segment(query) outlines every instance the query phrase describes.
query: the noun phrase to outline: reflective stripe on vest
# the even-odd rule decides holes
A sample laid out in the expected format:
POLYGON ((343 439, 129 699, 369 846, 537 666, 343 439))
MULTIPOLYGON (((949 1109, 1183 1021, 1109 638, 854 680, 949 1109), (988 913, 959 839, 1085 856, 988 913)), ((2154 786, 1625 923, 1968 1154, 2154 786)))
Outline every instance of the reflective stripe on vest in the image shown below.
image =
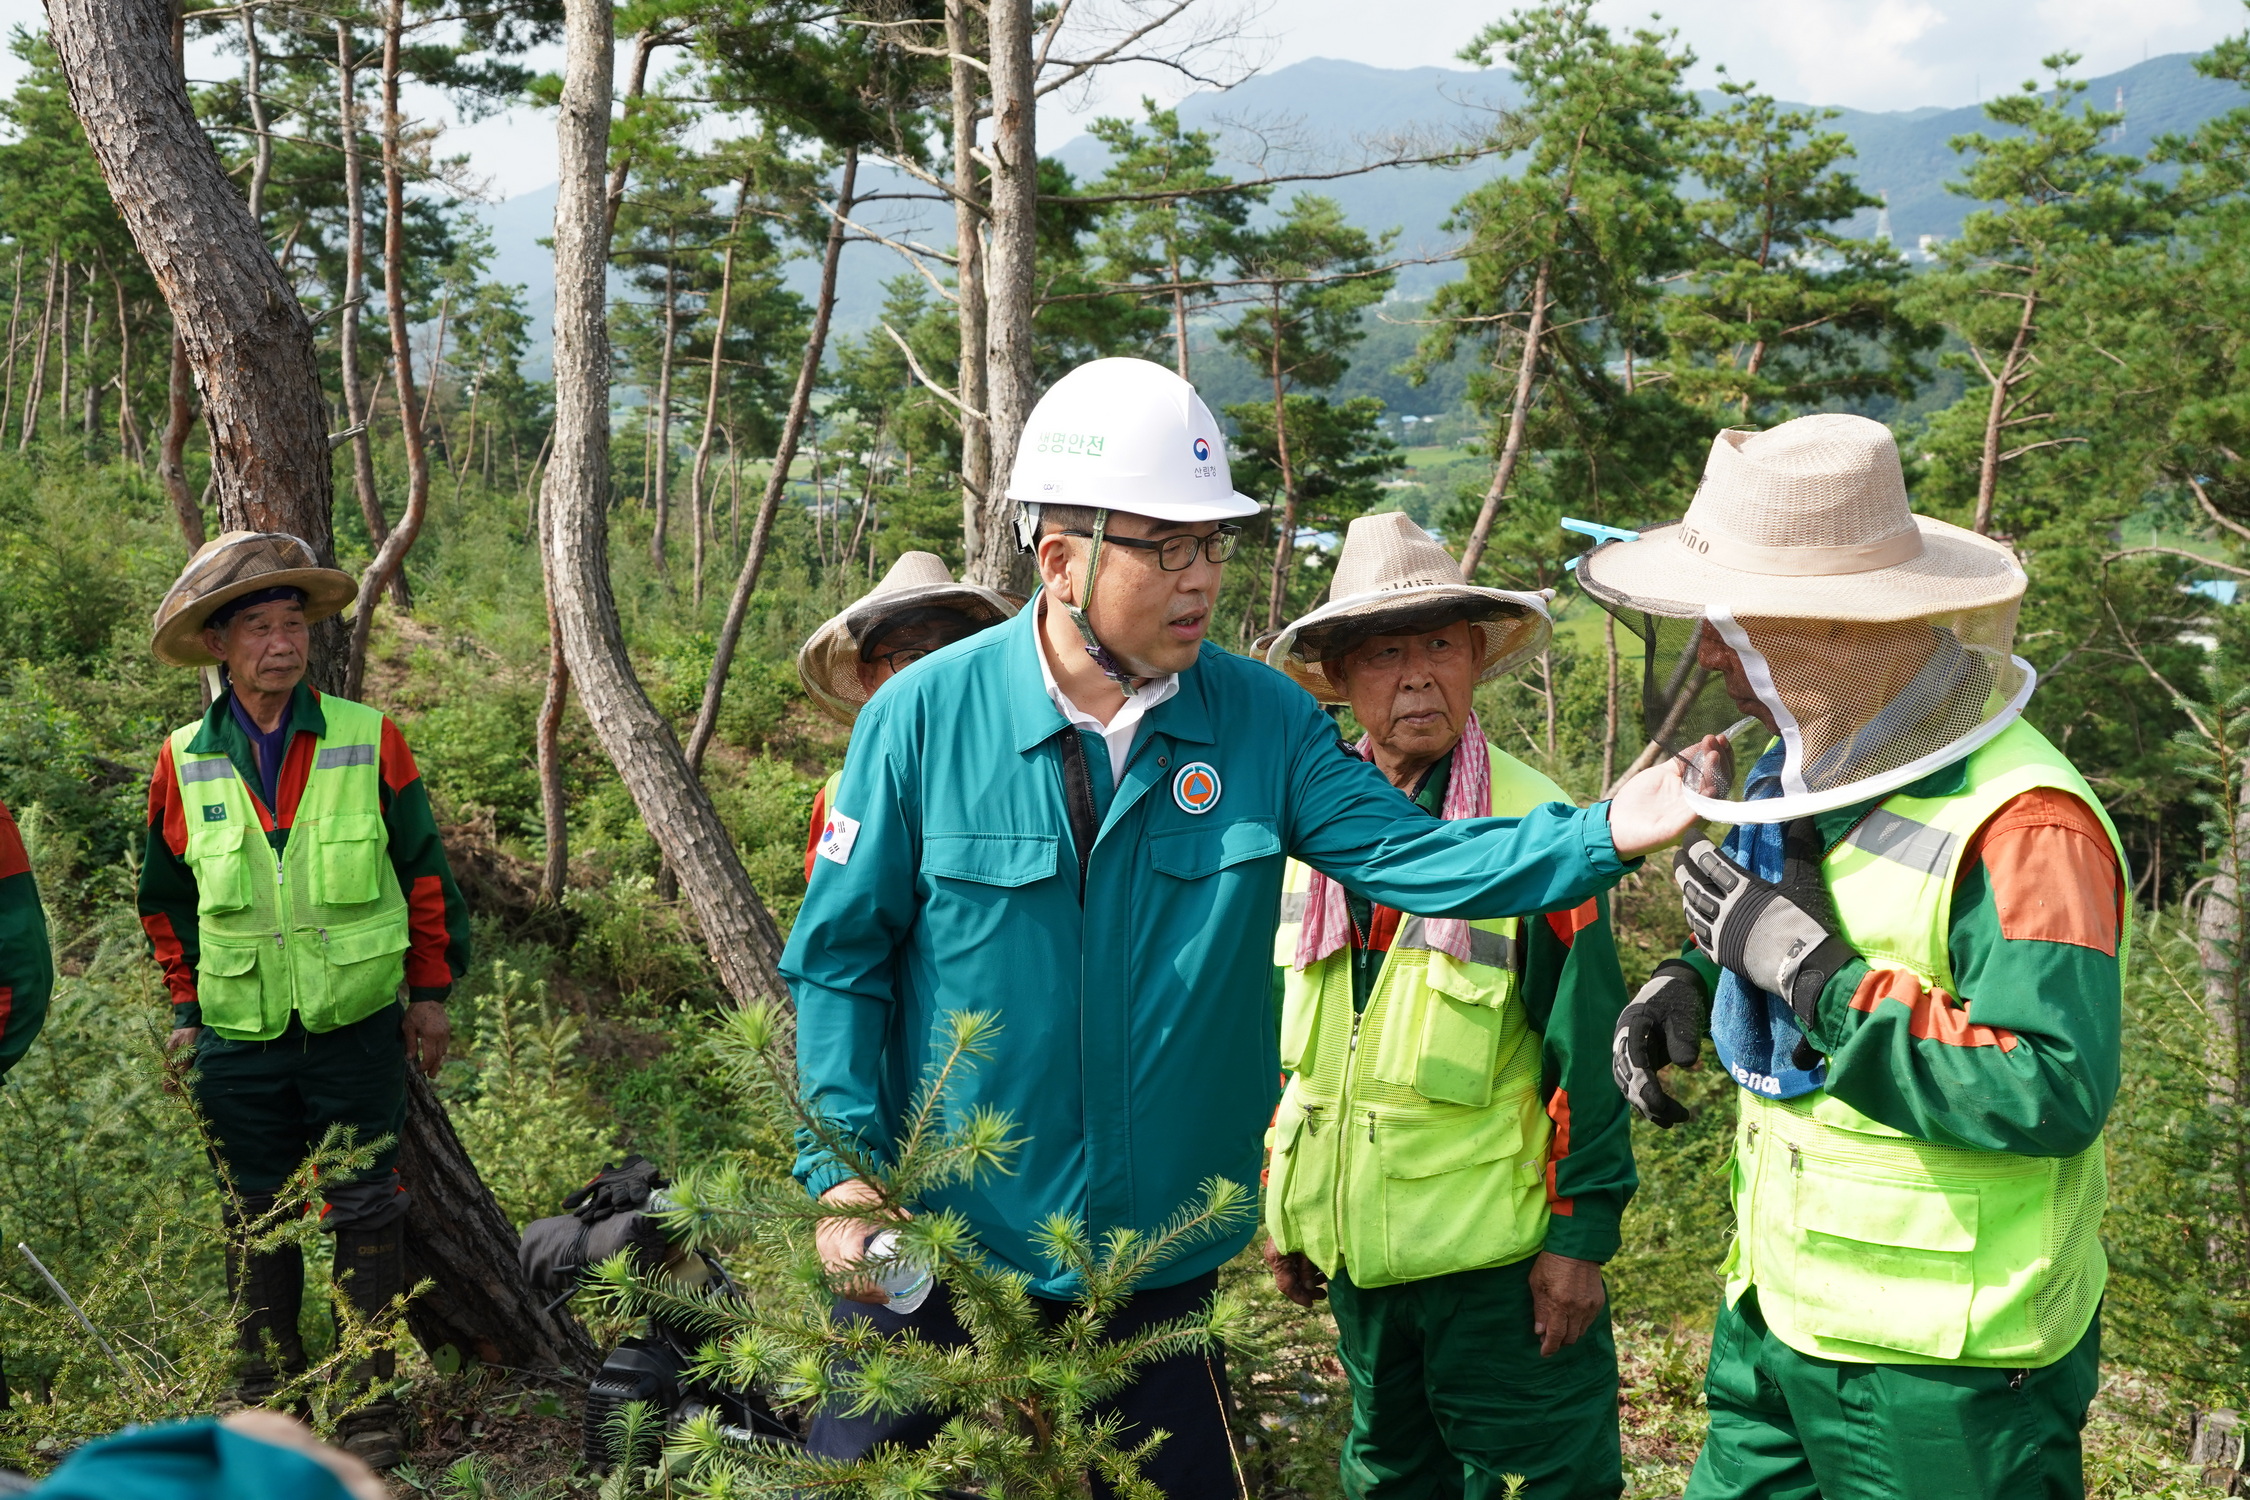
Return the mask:
POLYGON ((326 695, 319 701, 328 728, 318 742, 283 853, 277 861, 249 790, 226 755, 197 755, 188 750, 203 726, 194 722, 174 732, 170 744, 189 834, 184 859, 196 879, 198 894, 197 994, 203 1023, 231 1040, 268 1040, 280 1035, 296 1012, 309 1032, 324 1032, 366 1018, 396 999, 410 937, 408 906, 390 861, 380 799, 380 712, 326 695))
MULTIPOLYGON (((1312 872, 1293 860, 1286 869, 1274 961, 1283 971, 1283 1065, 1293 1072, 1275 1120, 1267 1196, 1269 1228, 1281 1250, 1301 1250, 1327 1270, 1348 1264, 1354 1284, 1371 1287, 1512 1262, 1535 1252, 1545 1238, 1548 1214, 1543 1172, 1551 1128, 1541 1100, 1541 1047, 1519 996, 1517 918, 1473 922, 1467 962, 1429 949, 1423 917, 1404 917, 1363 1012, 1355 1017, 1348 947, 1300 972, 1293 968, 1312 872)), ((1519 817, 1545 802, 1570 800, 1551 782, 1498 750, 1490 751, 1493 814, 1519 817)))
MULTIPOLYGON (((1755 1284, 1762 1314, 1779 1338, 1802 1353, 1841 1361, 2039 1367, 2057 1360, 2080 1340, 2102 1295, 2107 1267, 2097 1234, 2107 1195, 2102 1141, 2069 1158, 2042 1158, 1940 1146, 1909 1137, 1820 1092, 1782 1103, 1737 1090, 1741 1104, 1734 1183, 1739 1232, 1728 1262, 1730 1301, 1755 1284)), ((1948 952, 1952 895, 1970 839, 2008 800, 2048 786, 2074 794, 2099 815, 2124 870, 2124 851, 2097 797, 2055 747, 2020 720, 1969 758, 1964 792, 1945 798, 1890 797, 1832 850, 1823 869, 1845 937, 1874 967, 1908 970, 1924 985, 1957 995, 1948 952)), ((2117 957, 2125 965, 2130 941, 2129 910, 2117 957)))

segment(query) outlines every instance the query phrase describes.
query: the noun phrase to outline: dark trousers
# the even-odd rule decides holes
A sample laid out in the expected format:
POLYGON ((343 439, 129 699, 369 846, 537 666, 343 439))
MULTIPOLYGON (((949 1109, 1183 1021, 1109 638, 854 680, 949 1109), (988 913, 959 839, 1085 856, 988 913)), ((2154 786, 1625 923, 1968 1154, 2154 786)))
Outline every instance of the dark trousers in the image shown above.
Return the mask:
POLYGON ((1769 1330, 1752 1289, 1718 1315, 1706 1383, 1710 1430, 1686 1490, 1686 1500, 2078 1500, 2084 1493, 2080 1434, 2099 1383, 2099 1317, 2060 1360, 2040 1368, 2012 1369, 1942 1364, 1859 1364, 1822 1359, 1792 1350, 1769 1330))
POLYGON ((1494 1500, 1510 1493, 1508 1476, 1522 1476, 1524 1500, 1611 1500, 1623 1492, 1618 1408, 1619 1378, 1607 1305, 1577 1342, 1542 1358, 1529 1283, 1534 1256, 1503 1266, 1448 1274, 1385 1287, 1360 1288, 1339 1268, 1328 1287, 1354 1406, 1341 1462, 1343 1491, 1354 1500, 1494 1500))
MULTIPOLYGON (((1114 1412, 1124 1419, 1117 1446, 1130 1449, 1159 1427, 1169 1435, 1141 1472, 1171 1500, 1237 1500, 1243 1493, 1228 1427, 1229 1396, 1223 1359, 1217 1353, 1183 1355, 1142 1365, 1131 1384, 1094 1408, 1097 1415, 1114 1412)), ((924 1412, 853 1417, 825 1407, 814 1415, 807 1445, 820 1457, 855 1460, 886 1443, 914 1449, 928 1444, 942 1428, 944 1418, 924 1412)), ((1105 1338, 1122 1341, 1146 1327, 1195 1313, 1211 1301, 1218 1283, 1215 1270, 1174 1286, 1149 1289, 1134 1294, 1106 1326, 1105 1338)), ((838 1317, 870 1322, 887 1335, 912 1330, 931 1344, 954 1348, 972 1342, 955 1315, 947 1289, 941 1284, 915 1313, 900 1315, 880 1306, 841 1300, 836 1305, 838 1317)), ((1034 1299, 1049 1321, 1060 1321, 1072 1304, 1034 1299)), ((1107 1488, 1097 1483, 1096 1494, 1107 1495, 1107 1488)))
POLYGON ((369 1170, 322 1181, 321 1190, 330 1207, 328 1229, 354 1222, 384 1223, 403 1212, 396 1186, 397 1139, 405 1118, 405 1056, 399 1032, 402 1011, 395 1003, 358 1022, 317 1034, 307 1032, 294 1014, 286 1031, 269 1042, 227 1040, 206 1027, 197 1045, 192 1086, 194 1099, 210 1124, 218 1153, 241 1194, 275 1194, 319 1144, 330 1125, 350 1127, 360 1145, 388 1137, 369 1170))

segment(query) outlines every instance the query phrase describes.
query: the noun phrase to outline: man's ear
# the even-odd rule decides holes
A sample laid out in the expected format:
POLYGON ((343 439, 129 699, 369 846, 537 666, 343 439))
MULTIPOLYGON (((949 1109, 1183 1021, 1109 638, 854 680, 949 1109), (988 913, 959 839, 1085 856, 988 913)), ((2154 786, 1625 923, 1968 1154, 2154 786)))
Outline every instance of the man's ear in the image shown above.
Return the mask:
POLYGON ((223 632, 207 627, 201 632, 202 642, 207 653, 213 657, 223 659, 225 651, 225 640, 223 632))
POLYGON ((1070 565, 1077 552, 1070 539, 1054 532, 1039 538, 1035 555, 1043 585, 1066 604, 1079 605, 1084 602, 1075 597, 1076 590, 1071 578, 1070 565))
POLYGON ((1333 658, 1318 663, 1318 669, 1337 694, 1349 698, 1348 675, 1343 658, 1333 658))
POLYGON ((1471 621, 1470 628, 1475 663, 1480 669, 1489 658, 1491 638, 1485 625, 1471 621))

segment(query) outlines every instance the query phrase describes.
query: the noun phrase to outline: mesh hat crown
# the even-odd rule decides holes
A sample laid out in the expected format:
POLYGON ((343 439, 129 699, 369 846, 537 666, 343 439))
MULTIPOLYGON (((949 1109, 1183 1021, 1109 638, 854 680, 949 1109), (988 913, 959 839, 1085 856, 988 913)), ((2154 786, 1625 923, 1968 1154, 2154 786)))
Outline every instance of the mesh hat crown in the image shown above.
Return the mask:
POLYGON ((931 608, 955 610, 978 631, 1012 617, 1017 605, 993 590, 954 580, 943 559, 929 552, 911 551, 902 554, 870 592, 831 618, 809 637, 796 657, 799 679, 818 707, 831 718, 850 725, 870 695, 858 679, 863 645, 877 636, 885 625, 909 611, 931 608))
POLYGON ((1543 648, 1553 630, 1543 594, 1491 589, 1469 584, 1454 556, 1403 512, 1358 516, 1350 524, 1331 579, 1330 601, 1279 631, 1265 651, 1267 661, 1326 703, 1347 701, 1316 664, 1343 655, 1373 635, 1420 634, 1462 621, 1479 622, 1486 632, 1486 656, 1478 681, 1500 676, 1543 648))
POLYGON ((1845 413, 1806 416, 1762 432, 1722 431, 1714 439, 1701 485, 1682 522, 1646 529, 1633 541, 1605 543, 1587 555, 1577 571, 1581 582, 1610 608, 1692 618, 1715 606, 1744 615, 1878 621, 1922 618, 1958 610, 1990 607, 2020 599, 2027 579, 2007 546, 1910 510, 1894 438, 1883 424, 1845 413))
POLYGON ((152 653, 167 665, 190 667, 213 665, 217 660, 202 645, 202 629, 221 606, 243 595, 274 587, 295 587, 306 592, 304 614, 309 622, 339 614, 356 596, 356 586, 348 573, 320 565, 309 544, 291 534, 230 531, 210 540, 195 553, 158 606, 152 626, 152 653))

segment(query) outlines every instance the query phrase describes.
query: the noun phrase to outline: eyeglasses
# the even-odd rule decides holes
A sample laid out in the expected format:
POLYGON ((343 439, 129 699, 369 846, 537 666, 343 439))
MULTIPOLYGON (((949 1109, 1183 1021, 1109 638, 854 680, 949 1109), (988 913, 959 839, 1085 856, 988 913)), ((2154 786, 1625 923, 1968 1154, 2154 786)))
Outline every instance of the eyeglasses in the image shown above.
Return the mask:
POLYGON ((921 645, 904 647, 889 651, 877 651, 870 656, 869 661, 887 663, 894 673, 929 655, 938 648, 933 646, 921 645))
MULTIPOLYGON (((1106 533, 1102 539, 1105 544, 1158 553, 1159 566, 1165 571, 1183 571, 1192 565, 1199 554, 1214 564, 1227 562, 1235 552, 1241 533, 1238 527, 1223 526, 1207 536, 1180 534, 1157 540, 1129 538, 1106 533)), ((1058 534, 1090 539, 1094 533, 1081 530, 1063 530, 1058 534)))

